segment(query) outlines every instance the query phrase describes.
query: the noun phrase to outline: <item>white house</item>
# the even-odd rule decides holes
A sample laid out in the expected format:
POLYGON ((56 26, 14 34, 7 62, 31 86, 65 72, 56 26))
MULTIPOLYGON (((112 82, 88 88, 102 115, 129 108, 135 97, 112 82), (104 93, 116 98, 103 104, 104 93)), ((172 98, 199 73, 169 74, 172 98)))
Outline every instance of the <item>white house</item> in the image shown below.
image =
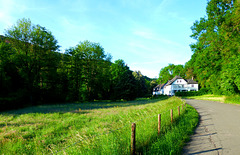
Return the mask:
POLYGON ((175 76, 173 79, 164 84, 161 84, 157 86, 153 89, 153 95, 162 95, 160 94, 167 95, 171 95, 169 96, 175 95, 176 92, 194 91, 198 91, 198 83, 192 79, 183 79, 183 78, 179 76, 175 76))
POLYGON ((164 94, 164 86, 167 84, 159 84, 161 85, 157 85, 157 86, 153 88, 153 95, 159 95, 164 94))

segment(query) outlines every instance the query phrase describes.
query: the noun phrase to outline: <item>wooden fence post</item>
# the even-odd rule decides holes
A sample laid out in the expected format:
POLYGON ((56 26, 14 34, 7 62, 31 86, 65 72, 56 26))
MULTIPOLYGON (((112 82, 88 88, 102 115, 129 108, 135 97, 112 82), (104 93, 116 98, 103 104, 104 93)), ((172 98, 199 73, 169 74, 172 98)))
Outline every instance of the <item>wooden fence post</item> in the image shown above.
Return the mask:
POLYGON ((131 155, 135 155, 136 151, 136 146, 135 143, 136 145, 136 141, 135 137, 136 139, 135 133, 136 135, 136 123, 132 123, 132 129, 131 142, 131 155))
POLYGON ((160 135, 161 127, 161 114, 159 114, 158 117, 158 135, 160 135))
POLYGON ((180 106, 178 106, 178 114, 180 118, 180 106))
POLYGON ((173 123, 173 109, 170 110, 171 119, 171 123, 173 123))
POLYGON ((182 111, 183 109, 183 104, 181 105, 182 107, 182 111))

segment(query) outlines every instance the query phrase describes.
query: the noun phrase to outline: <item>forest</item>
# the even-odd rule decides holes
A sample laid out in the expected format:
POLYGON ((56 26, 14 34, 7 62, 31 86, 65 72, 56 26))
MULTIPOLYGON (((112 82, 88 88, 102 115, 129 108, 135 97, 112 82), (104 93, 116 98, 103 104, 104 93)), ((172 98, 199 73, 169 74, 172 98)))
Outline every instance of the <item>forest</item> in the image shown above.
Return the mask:
POLYGON ((208 2, 206 9, 206 16, 195 22, 191 28, 192 32, 191 37, 197 41, 190 45, 193 54, 190 60, 184 65, 177 65, 171 64, 161 69, 159 76, 158 83, 164 83, 172 78, 176 75, 180 75, 184 78, 193 78, 199 83, 200 87, 205 89, 210 93, 221 95, 232 95, 240 93, 240 0, 212 0, 208 2))
POLYGON ((17 21, 17 23, 5 31, 5 35, 0 37, 0 98, 1 110, 21 107, 27 105, 46 104, 50 103, 79 101, 78 102, 101 100, 131 100, 151 94, 152 89, 156 84, 153 80, 141 74, 140 70, 132 72, 123 60, 118 60, 111 62, 112 58, 110 54, 106 54, 103 47, 99 43, 95 43, 88 41, 79 42, 75 47, 71 47, 63 53, 58 51, 60 47, 57 40, 49 30, 42 26, 33 24, 30 19, 23 18, 17 21))

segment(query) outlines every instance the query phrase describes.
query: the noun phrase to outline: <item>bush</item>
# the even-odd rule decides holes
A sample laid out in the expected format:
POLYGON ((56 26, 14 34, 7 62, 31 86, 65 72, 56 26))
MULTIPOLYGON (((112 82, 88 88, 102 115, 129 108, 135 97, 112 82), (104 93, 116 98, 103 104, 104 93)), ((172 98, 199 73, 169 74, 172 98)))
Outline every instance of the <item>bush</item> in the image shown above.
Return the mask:
POLYGON ((175 95, 178 96, 198 96, 208 94, 211 92, 209 90, 205 88, 201 88, 199 91, 195 91, 183 92, 176 92, 175 95))
POLYGON ((202 88, 198 91, 199 95, 211 94, 211 91, 209 89, 205 88, 202 88))

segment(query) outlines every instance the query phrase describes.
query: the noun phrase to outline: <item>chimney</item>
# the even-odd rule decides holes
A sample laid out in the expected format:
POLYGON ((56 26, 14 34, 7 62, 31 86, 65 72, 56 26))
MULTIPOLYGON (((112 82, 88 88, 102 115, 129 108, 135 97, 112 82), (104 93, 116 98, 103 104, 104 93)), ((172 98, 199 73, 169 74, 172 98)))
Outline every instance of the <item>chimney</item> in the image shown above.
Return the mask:
POLYGON ((192 75, 192 80, 194 80, 194 77, 192 75))

